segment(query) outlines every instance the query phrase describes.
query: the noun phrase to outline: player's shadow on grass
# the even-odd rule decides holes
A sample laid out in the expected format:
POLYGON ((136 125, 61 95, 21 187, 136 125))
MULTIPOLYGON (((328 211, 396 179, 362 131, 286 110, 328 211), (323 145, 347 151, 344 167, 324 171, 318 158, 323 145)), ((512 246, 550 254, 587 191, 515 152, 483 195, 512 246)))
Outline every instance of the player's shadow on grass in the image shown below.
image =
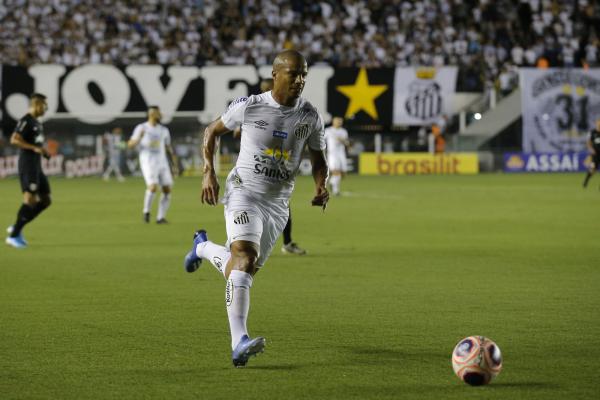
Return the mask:
POLYGON ((412 352, 404 350, 374 347, 342 347, 343 351, 347 355, 352 358, 354 362, 368 364, 375 364, 383 361, 401 364, 405 364, 411 361, 422 363, 423 362, 430 362, 426 360, 439 359, 445 357, 445 355, 440 353, 412 352))
POLYGON ((273 364, 271 365, 250 365, 243 368, 243 369, 262 370, 272 370, 276 371, 295 370, 302 368, 302 366, 300 365, 293 365, 289 364, 285 365, 277 364, 273 364))

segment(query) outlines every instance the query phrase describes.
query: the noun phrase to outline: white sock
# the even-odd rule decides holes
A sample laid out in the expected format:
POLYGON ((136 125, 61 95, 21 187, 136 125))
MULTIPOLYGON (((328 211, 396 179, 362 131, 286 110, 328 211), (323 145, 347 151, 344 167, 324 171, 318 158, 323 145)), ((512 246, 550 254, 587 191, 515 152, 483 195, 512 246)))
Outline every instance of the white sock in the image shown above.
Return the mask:
POLYGON ((245 272, 237 270, 232 270, 228 279, 226 287, 225 295, 227 312, 229 320, 233 350, 243 336, 248 334, 246 324, 250 303, 250 297, 249 293, 252 285, 253 279, 251 275, 245 272))
POLYGON ((149 213, 151 209, 152 204, 155 193, 150 191, 151 190, 146 190, 144 198, 144 204, 143 213, 149 213))
POLYGON ((166 217, 166 214, 170 204, 170 197, 171 197, 170 193, 164 193, 164 191, 161 195, 159 202, 158 212, 157 216, 157 220, 160 220, 166 217))
POLYGON ((225 277, 225 271, 227 263, 231 257, 231 253, 226 247, 218 245, 210 241, 208 241, 199 244, 196 248, 196 255, 207 260, 225 277))
POLYGON ((332 189, 333 194, 338 194, 340 190, 340 184, 341 178, 339 175, 335 175, 330 178, 330 182, 332 189))

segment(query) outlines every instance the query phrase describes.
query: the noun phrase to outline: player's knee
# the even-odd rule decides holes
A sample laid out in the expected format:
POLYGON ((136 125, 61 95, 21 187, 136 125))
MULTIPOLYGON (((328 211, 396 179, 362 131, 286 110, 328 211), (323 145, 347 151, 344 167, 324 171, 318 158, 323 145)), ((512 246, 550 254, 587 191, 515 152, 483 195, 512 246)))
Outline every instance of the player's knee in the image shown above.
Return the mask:
POLYGON ((243 271, 253 275, 256 271, 257 267, 258 255, 257 249, 253 246, 241 245, 234 243, 231 248, 233 265, 232 264, 232 269, 243 271))
POLYGON ((44 196, 40 198, 40 204, 44 209, 49 207, 52 203, 52 201, 50 197, 48 196, 44 196))
POLYGON ((157 191, 158 187, 158 185, 153 184, 149 186, 148 189, 150 192, 155 193, 157 191))
POLYGON ((171 192, 171 188, 168 186, 164 186, 162 189, 163 193, 168 194, 171 192))

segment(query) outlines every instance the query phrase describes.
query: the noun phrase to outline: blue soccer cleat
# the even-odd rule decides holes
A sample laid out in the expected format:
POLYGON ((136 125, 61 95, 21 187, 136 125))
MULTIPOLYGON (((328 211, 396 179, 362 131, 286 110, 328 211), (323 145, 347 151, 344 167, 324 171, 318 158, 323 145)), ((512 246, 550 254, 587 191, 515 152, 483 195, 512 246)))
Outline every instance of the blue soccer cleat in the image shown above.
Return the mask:
POLYGON ((21 237, 10 237, 10 236, 6 238, 5 243, 8 245, 18 249, 22 249, 27 247, 27 245, 23 240, 21 237))
POLYGON ((258 337, 251 339, 246 335, 244 335, 236 347, 232 352, 232 359, 234 367, 242 367, 246 365, 250 356, 254 356, 264 351, 266 340, 264 337, 258 337))
POLYGON ((195 272, 201 265, 202 259, 196 255, 196 248, 198 244, 208 241, 207 232, 204 230, 199 230, 194 233, 193 242, 193 246, 190 252, 187 253, 184 260, 184 264, 185 270, 189 273, 195 272))
MULTIPOLYGON (((21 242, 22 242, 26 245, 29 243, 23 238, 22 232, 16 237, 19 238, 21 242)), ((7 227, 6 232, 10 235, 13 233, 14 227, 12 224, 11 226, 7 227)))

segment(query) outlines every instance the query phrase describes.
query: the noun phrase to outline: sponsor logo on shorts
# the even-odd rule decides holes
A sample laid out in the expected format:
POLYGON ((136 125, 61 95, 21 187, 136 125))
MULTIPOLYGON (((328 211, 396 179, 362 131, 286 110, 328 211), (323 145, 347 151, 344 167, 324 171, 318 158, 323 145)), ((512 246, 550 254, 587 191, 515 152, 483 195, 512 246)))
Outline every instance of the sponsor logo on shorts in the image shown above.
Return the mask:
POLYGON ((228 307, 232 304, 234 292, 234 287, 233 282, 231 279, 227 281, 225 296, 226 306, 228 307))
POLYGON ((240 225, 249 223, 249 217, 246 211, 242 211, 244 212, 241 212, 234 214, 234 224, 240 225))
POLYGON ((277 137, 283 139, 287 139, 288 135, 288 133, 283 131, 274 130, 273 133, 273 137, 277 137))
POLYGON ((297 138, 301 140, 307 138, 309 134, 310 130, 308 124, 298 124, 294 132, 294 134, 297 138))

